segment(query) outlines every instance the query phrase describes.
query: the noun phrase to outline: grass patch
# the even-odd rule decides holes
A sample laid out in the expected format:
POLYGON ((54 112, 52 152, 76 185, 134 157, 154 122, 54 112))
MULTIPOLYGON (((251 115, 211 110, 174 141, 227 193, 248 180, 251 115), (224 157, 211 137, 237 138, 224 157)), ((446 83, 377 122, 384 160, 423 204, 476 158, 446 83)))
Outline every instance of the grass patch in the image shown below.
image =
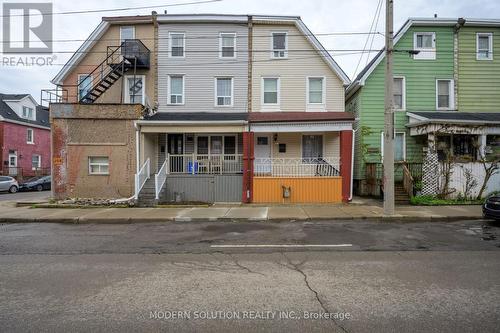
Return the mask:
POLYGON ((422 196, 415 196, 410 199, 410 203, 413 205, 429 206, 452 205, 478 205, 482 204, 485 200, 468 200, 460 198, 454 199, 443 199, 428 195, 424 195, 422 196))

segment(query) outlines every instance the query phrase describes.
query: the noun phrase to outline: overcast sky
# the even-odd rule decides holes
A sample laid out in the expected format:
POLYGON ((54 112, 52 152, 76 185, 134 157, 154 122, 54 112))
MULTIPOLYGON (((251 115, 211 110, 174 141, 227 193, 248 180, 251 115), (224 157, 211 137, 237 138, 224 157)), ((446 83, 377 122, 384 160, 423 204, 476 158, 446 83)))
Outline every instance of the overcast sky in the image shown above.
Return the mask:
MULTIPOLYGON (((299 15, 313 33, 352 32, 368 32, 379 0, 224 0, 220 2, 167 8, 169 14, 202 13, 251 14, 286 15, 299 15)), ((475 18, 500 18, 500 0, 395 0, 394 21, 396 32, 408 17, 431 17, 435 14, 444 18, 470 17, 475 18)), ((53 78, 61 66, 43 67, 7 67, 0 64, 0 93, 31 93, 37 101, 40 97, 40 90, 52 87, 49 81, 53 78)), ((86 14, 54 15, 54 39, 85 39, 98 24, 103 16, 150 14, 151 9, 86 14)), ((157 0, 153 1, 117 0, 92 0, 80 1, 54 0, 54 12, 88 10, 170 4, 197 1, 195 0, 157 0)), ((363 49, 367 35, 356 35, 340 36, 318 36, 326 49, 363 49)), ((339 55, 334 54, 334 58, 347 74, 352 78, 361 54, 339 55)), ((75 51, 82 42, 73 43, 54 43, 54 51, 68 50, 75 51)), ((372 47, 377 50, 383 46, 383 35, 376 35, 372 47)), ((385 3, 378 24, 377 31, 384 32, 385 3)), ((66 62, 71 54, 57 54, 56 63, 61 64, 66 62)), ((361 62, 358 72, 365 66, 366 56, 361 62)), ((157 12, 162 13, 165 8, 156 8, 157 12)), ((25 2, 47 2, 30 0, 25 2)), ((5 2, 22 2, 20 1, 1 1, 5 2)))

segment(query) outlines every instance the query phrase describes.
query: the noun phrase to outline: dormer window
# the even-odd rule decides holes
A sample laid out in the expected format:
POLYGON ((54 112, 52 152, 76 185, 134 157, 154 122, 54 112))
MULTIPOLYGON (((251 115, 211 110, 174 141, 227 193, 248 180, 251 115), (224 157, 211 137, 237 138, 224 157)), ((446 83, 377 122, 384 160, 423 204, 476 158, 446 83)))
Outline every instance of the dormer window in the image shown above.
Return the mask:
POLYGON ((288 44, 287 37, 287 33, 285 32, 274 32, 273 31, 271 41, 272 39, 272 52, 271 57, 274 58, 280 59, 281 58, 287 58, 288 54, 287 48, 288 44))
POLYGON ((28 106, 23 106, 22 109, 22 118, 32 120, 34 120, 34 112, 33 108, 27 107, 28 106))
POLYGON ((434 32, 416 32, 414 35, 414 50, 418 51, 418 53, 414 55, 414 59, 419 59, 432 60, 436 59, 436 38, 434 32))

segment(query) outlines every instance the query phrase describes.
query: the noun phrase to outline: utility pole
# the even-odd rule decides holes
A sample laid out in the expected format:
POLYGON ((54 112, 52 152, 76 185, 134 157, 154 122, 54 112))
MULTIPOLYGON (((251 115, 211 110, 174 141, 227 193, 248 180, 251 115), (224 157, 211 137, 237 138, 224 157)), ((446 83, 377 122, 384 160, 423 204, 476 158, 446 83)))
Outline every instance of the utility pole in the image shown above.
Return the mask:
POLYGON ((384 195, 384 215, 394 215, 394 127, 393 94, 393 0, 386 0, 386 18, 385 41, 386 72, 385 73, 385 102, 384 119, 385 123, 384 127, 383 166, 384 173, 383 177, 384 195))

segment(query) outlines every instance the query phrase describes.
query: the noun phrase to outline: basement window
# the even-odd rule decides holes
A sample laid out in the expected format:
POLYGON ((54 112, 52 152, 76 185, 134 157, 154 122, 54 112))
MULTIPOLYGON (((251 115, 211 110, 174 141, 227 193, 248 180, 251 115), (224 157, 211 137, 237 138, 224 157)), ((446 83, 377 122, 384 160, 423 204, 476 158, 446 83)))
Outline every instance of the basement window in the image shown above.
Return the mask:
POLYGON ((108 157, 98 156, 93 156, 89 157, 89 174, 92 175, 109 175, 109 159, 108 157))

